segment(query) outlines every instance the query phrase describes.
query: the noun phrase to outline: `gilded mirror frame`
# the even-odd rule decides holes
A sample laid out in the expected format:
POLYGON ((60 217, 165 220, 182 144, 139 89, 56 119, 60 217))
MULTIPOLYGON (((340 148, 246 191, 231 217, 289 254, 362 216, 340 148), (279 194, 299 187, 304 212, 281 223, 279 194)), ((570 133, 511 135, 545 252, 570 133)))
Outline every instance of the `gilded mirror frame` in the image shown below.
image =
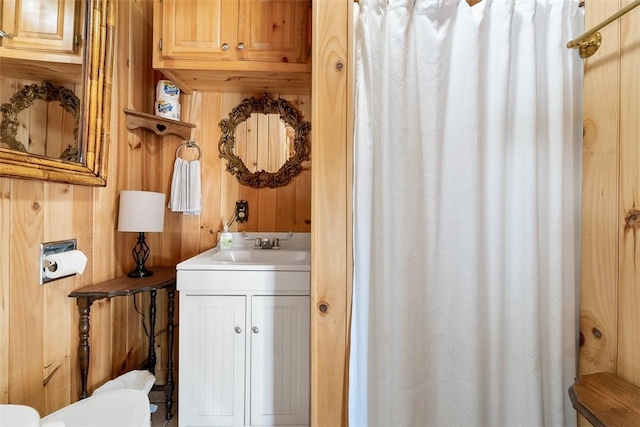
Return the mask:
POLYGON ((115 15, 115 0, 87 0, 88 9, 86 17, 86 46, 84 54, 83 79, 83 92, 80 117, 81 129, 81 163, 46 157, 8 149, 0 148, 0 176, 16 178, 24 178, 93 186, 106 186, 108 155, 108 147, 110 136, 111 94, 113 70, 115 15))
POLYGON ((253 97, 244 100, 230 112, 228 119, 224 119, 219 123, 222 133, 218 147, 220 152, 219 157, 227 160, 226 170, 237 178, 240 183, 255 188, 267 187, 272 188, 283 186, 289 183, 302 169, 302 162, 309 159, 309 144, 306 136, 310 130, 310 123, 302 120, 297 110, 287 101, 281 98, 273 99, 266 94, 258 99, 253 97), (236 144, 235 134, 238 126, 249 118, 252 113, 271 114, 277 114, 284 123, 294 129, 294 153, 280 168, 277 172, 268 172, 264 170, 252 172, 246 167, 243 160, 234 153, 234 148, 236 144))

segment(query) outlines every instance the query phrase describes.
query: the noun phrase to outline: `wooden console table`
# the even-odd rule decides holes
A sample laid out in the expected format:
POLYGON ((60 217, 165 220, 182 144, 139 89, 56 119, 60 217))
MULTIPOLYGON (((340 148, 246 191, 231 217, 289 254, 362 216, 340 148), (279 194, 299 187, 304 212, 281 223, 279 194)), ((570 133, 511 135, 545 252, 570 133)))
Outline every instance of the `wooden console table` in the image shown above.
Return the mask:
POLYGON ((640 389, 608 372, 600 372, 579 377, 569 390, 569 394, 574 408, 594 426, 598 427, 627 426, 640 426, 640 389))
POLYGON ((158 289, 166 289, 168 297, 168 315, 167 338, 168 351, 167 370, 167 378, 164 390, 166 397, 166 419, 171 419, 172 411, 174 386, 173 373, 173 358, 174 320, 173 322, 176 284, 176 272, 175 267, 152 267, 153 276, 142 278, 130 278, 125 275, 121 277, 98 283, 78 289, 69 294, 69 297, 76 298, 79 314, 79 354, 78 358, 82 385, 80 400, 88 397, 87 385, 90 357, 89 335, 90 327, 90 307, 95 300, 123 296, 128 296, 144 292, 150 292, 149 321, 150 325, 148 355, 143 367, 154 374, 156 360, 155 345, 156 293, 158 289))

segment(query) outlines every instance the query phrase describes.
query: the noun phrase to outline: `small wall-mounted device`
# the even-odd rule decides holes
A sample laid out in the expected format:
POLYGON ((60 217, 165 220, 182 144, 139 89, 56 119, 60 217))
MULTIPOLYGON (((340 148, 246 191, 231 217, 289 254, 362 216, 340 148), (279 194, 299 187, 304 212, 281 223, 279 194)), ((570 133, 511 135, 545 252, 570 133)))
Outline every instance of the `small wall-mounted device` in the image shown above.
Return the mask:
POLYGON ((45 273, 45 269, 52 271, 56 271, 57 266, 45 258, 50 255, 76 250, 77 243, 76 239, 70 239, 70 240, 51 242, 41 244, 40 259, 40 285, 58 279, 49 277, 45 273))
POLYGON ((237 202, 236 200, 235 211, 235 216, 236 222, 241 223, 247 222, 248 220, 248 201, 244 200, 238 200, 237 202))

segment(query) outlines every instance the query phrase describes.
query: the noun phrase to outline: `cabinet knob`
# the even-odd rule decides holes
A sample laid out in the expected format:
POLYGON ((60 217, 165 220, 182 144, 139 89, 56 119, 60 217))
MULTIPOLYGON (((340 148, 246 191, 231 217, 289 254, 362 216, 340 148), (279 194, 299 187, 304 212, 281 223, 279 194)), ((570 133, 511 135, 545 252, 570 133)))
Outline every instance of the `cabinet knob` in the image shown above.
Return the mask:
POLYGON ((239 334, 243 331, 242 330, 240 327, 236 326, 235 329, 234 329, 237 334, 239 334))
POLYGON ((253 333, 257 333, 256 334, 259 332, 259 328, 255 326, 252 328, 253 333))
POLYGON ((241 42, 237 44, 239 45, 237 46, 239 50, 243 50, 245 48, 244 43, 241 42))
POLYGON ((229 49, 229 47, 228 43, 223 43, 221 47, 223 51, 228 51, 229 49))
POLYGON ((0 38, 10 38, 8 39, 12 38, 10 34, 6 33, 5 31, 0 29, 0 38))

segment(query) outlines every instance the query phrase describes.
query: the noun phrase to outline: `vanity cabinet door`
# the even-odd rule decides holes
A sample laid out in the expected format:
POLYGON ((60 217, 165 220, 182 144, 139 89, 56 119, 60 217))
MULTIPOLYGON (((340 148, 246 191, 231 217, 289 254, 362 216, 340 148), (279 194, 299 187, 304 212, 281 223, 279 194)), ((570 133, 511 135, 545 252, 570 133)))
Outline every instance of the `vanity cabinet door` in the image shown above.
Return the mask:
POLYGON ((245 329, 246 317, 246 296, 186 295, 180 298, 179 387, 179 425, 184 426, 226 426, 245 425, 245 369, 246 333, 245 329))
POLYGON ((289 63, 307 63, 310 52, 310 42, 307 38, 310 12, 310 2, 306 0, 263 0, 259 1, 240 1, 238 33, 238 59, 249 61, 269 61, 289 63))
POLYGON ((162 42, 161 57, 167 59, 227 60, 236 60, 236 35, 238 2, 226 0, 164 0, 156 4, 161 10, 161 33, 162 42))
MULTIPOLYGON (((36 1, 18 0, 3 0, 2 5, 2 30, 10 36, 1 38, 2 50, 16 50, 55 53, 73 54, 78 51, 78 43, 76 43, 76 35, 83 29, 80 24, 81 8, 81 2, 76 0, 40 0, 36 1)), ((29 59, 28 54, 24 57, 29 59)))
POLYGON ((274 425, 309 425, 309 349, 310 343, 309 320, 310 312, 308 296, 253 296, 251 314, 251 380, 250 393, 251 397, 250 424, 255 426, 274 425))

